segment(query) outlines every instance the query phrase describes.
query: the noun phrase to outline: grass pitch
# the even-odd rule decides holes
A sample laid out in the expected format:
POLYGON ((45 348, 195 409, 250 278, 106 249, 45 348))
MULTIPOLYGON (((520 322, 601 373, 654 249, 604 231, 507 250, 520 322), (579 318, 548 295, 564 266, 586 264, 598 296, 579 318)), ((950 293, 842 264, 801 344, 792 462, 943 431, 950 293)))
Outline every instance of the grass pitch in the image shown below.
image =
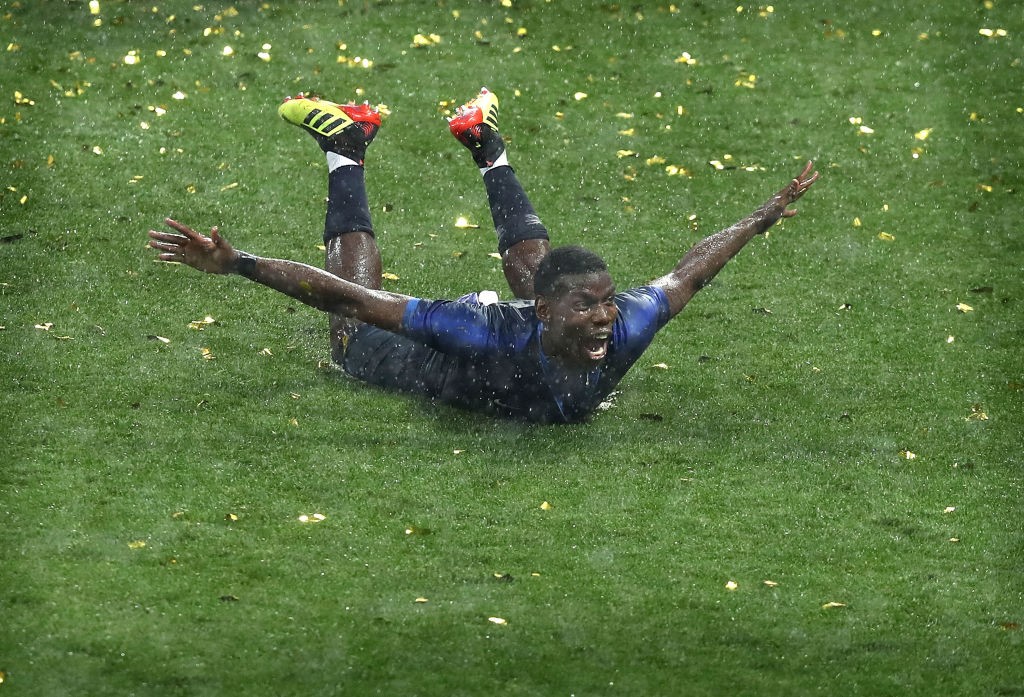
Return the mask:
POLYGON ((902 6, 607 3, 587 9, 542 0, 501 2, 42 3, 0 2, 5 41, 0 136, 6 182, 0 194, 0 370, 4 451, 0 474, 0 691, 5 695, 403 694, 408 695, 1021 694, 1024 690, 1021 410, 1022 245, 1018 222, 1024 157, 1021 47, 1024 25, 1011 2, 915 2, 902 6), (241 249, 318 264, 325 184, 323 159, 309 138, 275 117, 278 100, 299 90, 386 104, 390 113, 367 161, 368 188, 392 290, 435 298, 503 286, 480 178, 442 118, 483 84, 499 93, 512 162, 557 243, 584 243, 605 256, 622 288, 669 270, 693 242, 747 214, 813 158, 824 175, 790 219, 750 245, 662 334, 625 381, 613 407, 580 427, 528 427, 369 390, 329 367, 324 317, 256 285, 153 262, 144 234, 169 214, 202 230, 216 224, 241 249))

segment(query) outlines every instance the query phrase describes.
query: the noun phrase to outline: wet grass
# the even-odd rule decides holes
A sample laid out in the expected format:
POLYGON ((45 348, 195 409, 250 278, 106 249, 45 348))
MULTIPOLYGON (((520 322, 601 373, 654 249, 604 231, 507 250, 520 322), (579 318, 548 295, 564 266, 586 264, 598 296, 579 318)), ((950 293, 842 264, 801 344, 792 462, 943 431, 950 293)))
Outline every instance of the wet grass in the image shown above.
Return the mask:
POLYGON ((11 695, 432 694, 1020 694, 1022 673, 1021 404, 1021 238, 1017 223, 1022 166, 1021 23, 1011 4, 912 3, 913 7, 859 9, 842 2, 768 9, 709 3, 606 5, 587 10, 534 2, 165 3, 39 3, 0 3, 5 37, 0 139, 6 181, 0 195, 0 369, 4 454, 0 471, 0 690, 11 695), (212 278, 153 262, 143 234, 168 214, 204 228, 218 223, 234 243, 258 253, 318 263, 324 192, 323 162, 309 140, 273 115, 281 96, 303 90, 386 103, 392 112, 370 154, 367 178, 392 289, 440 297, 501 284, 479 176, 444 128, 443 111, 484 84, 499 92, 514 165, 558 242, 587 244, 607 257, 622 287, 662 274, 699 238, 745 215, 813 157, 825 175, 793 219, 751 244, 661 337, 625 381, 614 407, 584 426, 529 428, 366 389, 328 367, 324 320, 311 310, 236 278, 212 278), (413 36, 434 34, 441 42, 413 49, 413 36), (455 229, 460 214, 482 227, 455 229))

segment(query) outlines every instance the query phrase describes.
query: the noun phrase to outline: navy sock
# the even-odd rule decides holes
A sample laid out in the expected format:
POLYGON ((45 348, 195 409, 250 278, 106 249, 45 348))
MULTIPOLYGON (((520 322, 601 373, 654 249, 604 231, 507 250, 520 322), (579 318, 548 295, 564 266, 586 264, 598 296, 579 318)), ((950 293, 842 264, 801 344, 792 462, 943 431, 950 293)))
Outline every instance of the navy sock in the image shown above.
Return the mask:
POLYGON ((368 199, 365 186, 365 172, 362 166, 338 166, 328 174, 328 200, 323 238, 325 242, 343 233, 359 231, 373 234, 373 230, 368 199))
POLYGON ((502 254, 518 242, 531 239, 548 239, 548 232, 534 210, 513 169, 508 166, 500 166, 486 171, 483 177, 493 221, 498 238, 498 250, 502 254))

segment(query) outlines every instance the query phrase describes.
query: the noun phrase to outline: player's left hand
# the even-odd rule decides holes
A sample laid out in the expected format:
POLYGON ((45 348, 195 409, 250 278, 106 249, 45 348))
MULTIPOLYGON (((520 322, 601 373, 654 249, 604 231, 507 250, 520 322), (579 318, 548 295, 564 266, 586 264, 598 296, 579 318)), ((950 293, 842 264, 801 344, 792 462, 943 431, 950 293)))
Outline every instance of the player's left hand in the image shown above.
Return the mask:
POLYGON ((208 273, 221 274, 231 273, 237 264, 238 254, 226 239, 221 236, 217 227, 213 227, 209 237, 195 231, 189 227, 168 217, 164 222, 180 234, 152 230, 148 232, 150 239, 149 246, 162 252, 157 256, 161 261, 178 262, 208 273))
POLYGON ((802 173, 791 181, 788 185, 773 197, 773 203, 782 207, 780 217, 787 218, 796 215, 797 210, 788 207, 801 197, 819 178, 819 172, 813 171, 813 161, 808 161, 802 173))

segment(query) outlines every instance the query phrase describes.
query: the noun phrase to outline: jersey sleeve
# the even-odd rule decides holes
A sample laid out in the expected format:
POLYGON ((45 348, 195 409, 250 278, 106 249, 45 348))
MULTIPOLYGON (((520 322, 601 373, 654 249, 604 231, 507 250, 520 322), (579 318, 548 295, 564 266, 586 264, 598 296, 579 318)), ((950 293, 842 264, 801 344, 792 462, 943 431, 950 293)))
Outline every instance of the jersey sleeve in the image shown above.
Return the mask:
POLYGON ((408 303, 403 318, 400 333, 447 354, 476 355, 494 350, 500 343, 500 335, 492 320, 488 307, 475 304, 442 300, 411 299, 408 303))
POLYGON ((620 313, 615 328, 615 342, 618 348, 628 354, 638 357, 649 345, 658 331, 667 324, 671 316, 668 298, 662 289, 654 286, 645 286, 625 291, 617 295, 615 301, 620 313))

